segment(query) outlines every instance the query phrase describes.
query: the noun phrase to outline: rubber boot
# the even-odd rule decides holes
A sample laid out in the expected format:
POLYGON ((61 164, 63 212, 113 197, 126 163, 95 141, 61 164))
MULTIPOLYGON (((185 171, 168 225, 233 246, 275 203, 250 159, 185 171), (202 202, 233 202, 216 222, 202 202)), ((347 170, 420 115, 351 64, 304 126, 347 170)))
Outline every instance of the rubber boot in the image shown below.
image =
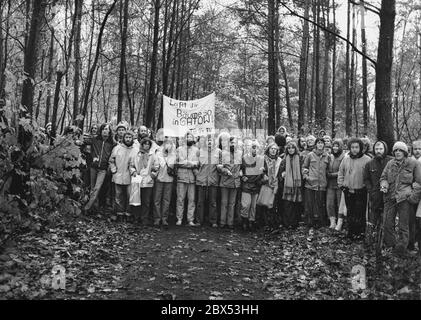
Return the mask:
POLYGON ((329 228, 331 229, 335 229, 336 227, 336 219, 337 218, 333 217, 328 218, 330 219, 330 224, 329 228))
POLYGON ((338 218, 338 219, 335 229, 336 231, 340 231, 342 230, 343 218, 338 218))

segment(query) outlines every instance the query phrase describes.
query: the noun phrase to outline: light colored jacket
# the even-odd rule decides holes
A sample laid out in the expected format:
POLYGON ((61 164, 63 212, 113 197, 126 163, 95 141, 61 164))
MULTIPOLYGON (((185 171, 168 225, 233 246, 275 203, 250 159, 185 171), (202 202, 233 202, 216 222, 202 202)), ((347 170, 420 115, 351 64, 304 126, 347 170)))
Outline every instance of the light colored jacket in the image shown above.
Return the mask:
POLYGON ((303 170, 302 174, 305 179, 305 188, 313 190, 324 191, 327 187, 327 174, 330 158, 328 154, 324 152, 319 156, 314 152, 310 152, 306 157, 303 164, 303 170), (308 169, 308 173, 304 172, 308 169))
POLYGON ((399 162, 394 159, 388 162, 382 173, 380 180, 380 187, 384 186, 388 188, 388 191, 384 197, 385 201, 390 200, 396 200, 397 203, 407 200, 412 204, 416 204, 420 201, 421 191, 421 163, 413 159, 405 158, 402 163, 399 162))
POLYGON ((158 169, 158 165, 156 162, 156 158, 155 154, 145 153, 140 151, 130 158, 130 174, 132 175, 134 174, 142 176, 142 181, 140 185, 141 188, 152 188, 154 185, 154 178, 157 176, 151 171, 158 169))
POLYGON ((124 144, 119 144, 114 147, 110 157, 109 162, 110 168, 113 175, 112 180, 115 184, 122 185, 130 185, 131 181, 131 177, 129 168, 130 162, 130 158, 135 155, 136 149, 132 146, 128 147, 124 144))
POLYGON ((156 158, 155 162, 158 167, 159 167, 157 175, 157 181, 162 182, 173 182, 174 179, 175 178, 169 175, 167 170, 168 166, 174 168, 175 163, 176 161, 176 157, 175 153, 171 154, 165 154, 165 153, 162 147, 161 147, 156 150, 155 156, 156 158))
POLYGON ((366 164, 372 159, 365 154, 358 158, 353 159, 348 155, 345 156, 340 165, 338 175, 338 184, 339 188, 346 187, 351 191, 365 188, 364 177, 364 171, 366 164))
POLYGON ((193 170, 198 168, 199 163, 198 152, 198 148, 195 146, 189 146, 183 145, 177 148, 177 182, 188 183, 196 183, 196 178, 194 174, 193 170))

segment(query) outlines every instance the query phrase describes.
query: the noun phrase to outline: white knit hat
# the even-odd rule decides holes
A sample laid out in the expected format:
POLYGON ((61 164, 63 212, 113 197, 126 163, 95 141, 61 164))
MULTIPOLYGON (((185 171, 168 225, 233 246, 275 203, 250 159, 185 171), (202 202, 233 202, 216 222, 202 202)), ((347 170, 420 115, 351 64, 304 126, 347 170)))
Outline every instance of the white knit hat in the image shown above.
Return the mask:
POLYGON ((393 152, 394 152, 398 149, 399 149, 407 153, 408 153, 408 147, 405 143, 401 141, 397 141, 393 146, 393 152))

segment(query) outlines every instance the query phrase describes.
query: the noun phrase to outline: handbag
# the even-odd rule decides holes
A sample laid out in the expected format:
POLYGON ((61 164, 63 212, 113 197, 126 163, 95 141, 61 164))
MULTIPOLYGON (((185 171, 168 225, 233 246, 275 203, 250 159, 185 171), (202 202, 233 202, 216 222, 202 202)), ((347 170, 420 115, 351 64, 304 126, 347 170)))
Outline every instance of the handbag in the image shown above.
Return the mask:
POLYGON ((260 190, 257 200, 257 205, 267 207, 268 209, 272 209, 273 207, 275 196, 275 194, 274 189, 273 189, 266 185, 263 185, 260 190))
POLYGON ((167 174, 172 177, 176 177, 177 175, 177 170, 175 166, 174 167, 170 167, 167 162, 166 159, 164 159, 167 167, 167 174))

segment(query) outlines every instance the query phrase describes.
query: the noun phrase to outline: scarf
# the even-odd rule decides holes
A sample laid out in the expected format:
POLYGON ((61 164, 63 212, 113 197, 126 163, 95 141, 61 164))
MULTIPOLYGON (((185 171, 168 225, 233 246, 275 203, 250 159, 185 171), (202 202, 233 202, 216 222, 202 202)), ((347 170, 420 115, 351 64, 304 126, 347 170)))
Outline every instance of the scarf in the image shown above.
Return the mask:
POLYGON ((266 161, 268 172, 268 176, 269 180, 268 183, 271 188, 273 188, 276 186, 277 178, 276 176, 275 178, 276 165, 277 161, 277 157, 274 158, 267 155, 266 156, 266 161))
POLYGON ((284 192, 291 188, 301 187, 301 177, 300 162, 299 155, 297 154, 292 155, 294 156, 288 155, 286 158, 286 166, 285 171, 286 173, 284 185, 284 192))

